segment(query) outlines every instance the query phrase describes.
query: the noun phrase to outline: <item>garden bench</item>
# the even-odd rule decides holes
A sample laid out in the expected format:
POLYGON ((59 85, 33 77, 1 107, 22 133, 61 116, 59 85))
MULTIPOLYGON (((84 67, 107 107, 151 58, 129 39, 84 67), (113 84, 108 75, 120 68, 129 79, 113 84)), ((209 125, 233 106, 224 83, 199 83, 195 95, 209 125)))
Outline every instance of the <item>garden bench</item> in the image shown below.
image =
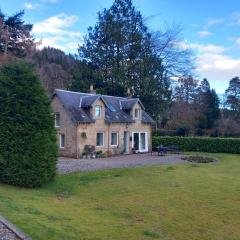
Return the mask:
POLYGON ((167 149, 168 151, 167 147, 161 146, 156 147, 152 148, 151 155, 155 152, 159 155, 157 156, 165 156, 167 153, 167 149))
POLYGON ((178 145, 174 145, 164 146, 160 145, 162 146, 154 147, 152 148, 151 155, 155 152, 159 155, 157 156, 165 156, 168 152, 170 153, 174 153, 179 154, 180 152, 180 147, 178 145))

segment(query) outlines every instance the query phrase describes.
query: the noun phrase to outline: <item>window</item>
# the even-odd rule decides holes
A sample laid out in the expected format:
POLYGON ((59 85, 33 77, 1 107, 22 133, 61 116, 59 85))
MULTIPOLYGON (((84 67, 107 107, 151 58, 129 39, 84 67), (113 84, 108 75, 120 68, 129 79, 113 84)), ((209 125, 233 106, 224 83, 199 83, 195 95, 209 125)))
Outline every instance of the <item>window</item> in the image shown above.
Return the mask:
POLYGON ((100 106, 95 106, 95 117, 100 118, 102 114, 102 107, 100 106))
POLYGON ((65 146, 65 134, 60 134, 60 140, 59 145, 60 143, 60 148, 64 148, 65 146))
POLYGON ((60 127, 60 113, 55 113, 55 127, 60 127))
POLYGON ((101 132, 97 133, 96 140, 96 146, 99 147, 103 147, 104 145, 104 133, 103 132, 99 133, 101 132))
POLYGON ((112 132, 111 135, 111 146, 118 146, 118 132, 112 132))
POLYGON ((140 117, 140 109, 135 109, 135 115, 134 115, 136 119, 139 119, 140 117))

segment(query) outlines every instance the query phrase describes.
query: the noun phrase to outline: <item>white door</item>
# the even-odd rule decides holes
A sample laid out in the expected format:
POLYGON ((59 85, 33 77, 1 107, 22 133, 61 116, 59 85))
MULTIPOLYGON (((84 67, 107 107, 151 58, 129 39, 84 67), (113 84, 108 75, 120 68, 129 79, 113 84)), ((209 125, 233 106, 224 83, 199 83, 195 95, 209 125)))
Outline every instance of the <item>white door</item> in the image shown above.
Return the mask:
POLYGON ((132 139, 133 139, 132 143, 132 147, 138 152, 147 152, 148 150, 147 132, 133 132, 132 135, 132 139))

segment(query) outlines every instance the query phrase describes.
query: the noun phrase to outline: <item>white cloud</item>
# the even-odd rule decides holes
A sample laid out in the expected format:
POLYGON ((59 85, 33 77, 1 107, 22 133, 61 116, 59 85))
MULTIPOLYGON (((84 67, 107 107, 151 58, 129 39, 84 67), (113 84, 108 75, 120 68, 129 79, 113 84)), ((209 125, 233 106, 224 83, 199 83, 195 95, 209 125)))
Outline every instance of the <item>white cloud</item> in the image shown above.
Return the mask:
POLYGON ((82 35, 81 33, 76 31, 72 31, 71 28, 78 20, 78 17, 75 15, 69 15, 62 13, 57 15, 56 15, 37 23, 33 26, 33 33, 36 37, 39 42, 40 39, 41 43, 39 47, 40 48, 41 48, 45 46, 49 46, 61 49, 62 50, 68 52, 76 52, 78 44, 81 42, 82 35))
POLYGON ((193 44, 188 44, 188 47, 192 48, 193 50, 197 50, 199 54, 209 53, 214 54, 220 54, 228 50, 228 49, 222 46, 218 45, 210 44, 206 44, 208 45, 195 43, 193 44))
POLYGON ((225 19, 210 18, 208 18, 207 21, 207 25, 205 26, 209 27, 220 24, 226 21, 225 20, 225 19))
POLYGON ((218 92, 223 92, 227 87, 229 80, 235 76, 240 75, 240 58, 234 58, 227 55, 228 49, 222 46, 210 44, 209 45, 199 44, 190 44, 187 46, 197 52, 196 66, 197 66, 196 70, 201 77, 206 77, 213 83, 213 87, 217 89, 218 92))
POLYGON ((28 10, 36 10, 39 6, 39 4, 34 4, 29 2, 25 2, 24 4, 24 8, 28 10))
POLYGON ((75 15, 69 15, 62 13, 55 16, 53 16, 47 19, 42 21, 35 24, 33 28, 33 33, 38 33, 36 34, 43 33, 48 33, 52 34, 63 33, 65 28, 67 28, 71 26, 77 21, 78 21, 78 17, 75 15))
POLYGON ((198 37, 203 38, 208 37, 214 35, 212 33, 206 30, 202 30, 202 31, 197 32, 198 37))

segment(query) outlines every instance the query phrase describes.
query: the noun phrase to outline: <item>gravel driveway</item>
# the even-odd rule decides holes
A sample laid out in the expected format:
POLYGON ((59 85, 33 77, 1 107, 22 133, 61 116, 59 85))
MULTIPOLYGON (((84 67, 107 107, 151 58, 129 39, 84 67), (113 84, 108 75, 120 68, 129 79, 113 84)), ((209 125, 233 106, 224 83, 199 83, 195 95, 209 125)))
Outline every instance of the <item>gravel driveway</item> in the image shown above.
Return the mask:
POLYGON ((181 155, 156 156, 151 156, 151 154, 136 154, 132 155, 123 155, 109 158, 95 159, 75 159, 60 157, 57 166, 59 174, 64 174, 73 172, 86 171, 92 171, 102 169, 121 168, 139 166, 151 165, 164 164, 175 164, 184 163, 187 161, 181 160, 181 155))

